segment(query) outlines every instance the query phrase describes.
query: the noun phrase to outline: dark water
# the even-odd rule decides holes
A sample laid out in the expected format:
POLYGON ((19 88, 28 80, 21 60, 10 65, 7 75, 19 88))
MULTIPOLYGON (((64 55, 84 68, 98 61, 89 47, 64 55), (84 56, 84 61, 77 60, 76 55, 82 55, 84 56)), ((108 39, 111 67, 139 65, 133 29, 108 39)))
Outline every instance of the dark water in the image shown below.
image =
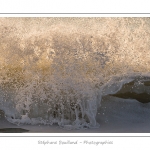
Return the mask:
POLYGON ((25 129, 19 128, 2 128, 1 130, 0 128, 0 133, 20 133, 26 132, 30 131, 25 129))

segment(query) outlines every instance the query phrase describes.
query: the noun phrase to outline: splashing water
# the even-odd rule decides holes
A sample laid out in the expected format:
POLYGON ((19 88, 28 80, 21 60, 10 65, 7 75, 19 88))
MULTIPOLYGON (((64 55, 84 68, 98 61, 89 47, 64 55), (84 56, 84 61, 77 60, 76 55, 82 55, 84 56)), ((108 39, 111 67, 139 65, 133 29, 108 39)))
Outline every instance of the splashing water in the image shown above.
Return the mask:
POLYGON ((150 69, 150 55, 149 50, 150 46, 149 42, 150 38, 149 26, 150 22, 149 18, 0 18, 0 98, 0 109, 4 111, 9 121, 18 124, 22 123, 31 124, 57 124, 64 127, 78 128, 89 127, 97 127, 99 126, 96 120, 97 109, 99 108, 102 95, 114 93, 118 91, 122 86, 124 84, 133 80, 133 77, 142 73, 148 73, 150 69))

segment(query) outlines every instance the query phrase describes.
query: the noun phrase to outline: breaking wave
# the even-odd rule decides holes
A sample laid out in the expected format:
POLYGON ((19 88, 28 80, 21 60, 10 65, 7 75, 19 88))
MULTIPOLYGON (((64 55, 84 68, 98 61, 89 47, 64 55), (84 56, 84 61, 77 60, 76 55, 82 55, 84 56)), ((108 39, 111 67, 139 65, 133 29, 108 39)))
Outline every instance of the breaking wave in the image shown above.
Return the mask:
POLYGON ((123 95, 128 88, 123 87, 129 83, 133 82, 133 86, 130 87, 134 93, 142 93, 144 88, 146 93, 149 93, 149 87, 145 85, 149 80, 150 62, 149 43, 150 37, 149 26, 150 22, 149 18, 0 18, 0 100, 0 109, 3 110, 8 121, 17 124, 42 124, 49 125, 56 124, 68 128, 94 128, 99 126, 96 120, 97 110, 100 106, 102 97, 108 95, 115 94, 123 88, 123 95))

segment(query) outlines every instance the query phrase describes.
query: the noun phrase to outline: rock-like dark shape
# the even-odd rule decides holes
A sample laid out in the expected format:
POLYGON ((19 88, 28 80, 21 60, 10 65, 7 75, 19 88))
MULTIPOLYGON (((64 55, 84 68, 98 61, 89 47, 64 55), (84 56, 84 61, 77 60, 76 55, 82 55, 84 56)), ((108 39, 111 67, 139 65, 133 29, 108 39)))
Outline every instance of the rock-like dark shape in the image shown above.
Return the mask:
POLYGON ((1 130, 0 128, 0 133, 20 133, 26 132, 30 131, 25 129, 19 128, 2 128, 1 130))
POLYGON ((144 93, 139 93, 131 92, 128 92, 124 93, 120 93, 112 94, 109 96, 113 96, 126 99, 135 99, 142 103, 146 103, 150 102, 150 94, 144 93))
POLYGON ((147 81, 145 82, 144 83, 145 86, 150 86, 150 81, 147 81))

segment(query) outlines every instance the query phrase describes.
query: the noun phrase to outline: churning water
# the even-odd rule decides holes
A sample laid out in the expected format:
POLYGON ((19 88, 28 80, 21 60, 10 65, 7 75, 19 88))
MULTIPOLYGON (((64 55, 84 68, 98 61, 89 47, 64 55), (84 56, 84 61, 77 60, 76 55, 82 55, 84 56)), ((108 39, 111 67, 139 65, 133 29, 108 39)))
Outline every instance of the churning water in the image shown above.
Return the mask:
POLYGON ((122 96, 125 92, 136 93, 136 94, 143 93, 150 94, 150 89, 149 85, 150 77, 150 18, 0 18, 0 109, 4 111, 8 121, 17 124, 43 124, 48 125, 57 124, 61 126, 71 128, 98 127, 99 125, 96 120, 97 110, 100 106, 102 97, 114 94, 121 90, 122 96), (126 87, 127 83, 130 86, 126 87))

